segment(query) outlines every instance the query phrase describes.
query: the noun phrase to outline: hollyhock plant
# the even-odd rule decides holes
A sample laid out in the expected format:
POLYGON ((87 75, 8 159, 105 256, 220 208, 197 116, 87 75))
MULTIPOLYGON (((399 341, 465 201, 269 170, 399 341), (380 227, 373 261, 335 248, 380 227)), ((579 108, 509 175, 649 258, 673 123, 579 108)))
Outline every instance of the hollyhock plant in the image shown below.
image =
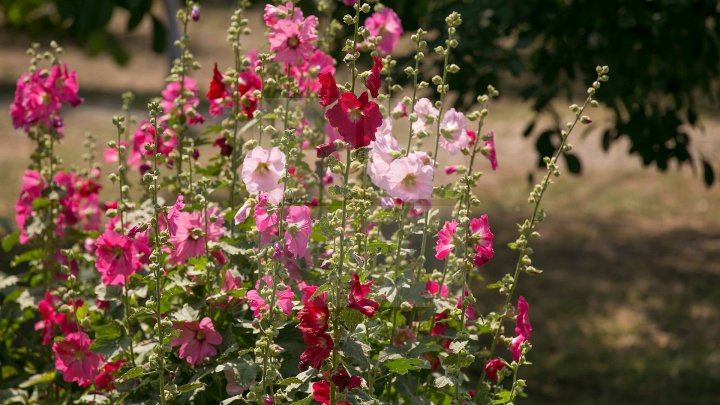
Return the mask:
POLYGON ((386 190, 391 197, 402 199, 404 201, 416 201, 430 198, 433 190, 433 166, 427 162, 427 155, 415 152, 407 156, 394 160, 389 166, 386 178, 388 189, 386 190))
POLYGON ((373 98, 377 98, 382 84, 380 75, 382 68, 382 59, 380 58, 373 57, 373 65, 370 73, 365 84, 373 98))
POLYGON ((299 81, 299 91, 306 95, 318 93, 323 88, 323 83, 320 79, 320 75, 330 75, 331 78, 335 75, 336 71, 333 58, 321 50, 317 49, 311 54, 302 65, 298 66, 297 70, 300 74, 299 81))
POLYGON ((365 26, 373 37, 382 37, 378 45, 378 49, 381 54, 386 55, 392 53, 396 46, 399 39, 403 32, 402 24, 400 19, 394 11, 388 7, 384 7, 380 11, 373 14, 365 20, 365 26))
POLYGON ((138 242, 124 235, 117 233, 108 228, 96 241, 96 248, 97 260, 95 265, 101 276, 101 281, 106 285, 124 285, 127 278, 138 271, 142 266, 138 256, 139 251, 136 244, 138 242))
POLYGON ((354 149, 368 146, 371 141, 375 140, 375 132, 382 124, 382 116, 380 112, 379 107, 374 101, 369 101, 368 92, 363 92, 358 98, 354 93, 344 92, 340 97, 337 103, 325 112, 325 116, 329 122, 338 132, 344 141, 350 143, 354 149))
POLYGON ((435 257, 436 259, 441 260, 445 259, 452 251, 454 247, 453 239, 457 232, 458 223, 454 220, 450 221, 446 221, 442 229, 437 233, 438 240, 435 249, 436 252, 435 257))
POLYGON ((329 334, 325 333, 317 335, 303 334, 303 341, 307 346, 300 356, 300 362, 298 366, 299 370, 303 371, 310 367, 320 370, 324 361, 329 358, 334 347, 334 342, 332 338, 329 334))
POLYGON ((286 220, 288 225, 284 237, 287 250, 295 257, 302 257, 306 254, 309 239, 312 232, 312 221, 310 209, 306 206, 293 206, 288 208, 286 220))
POLYGON ((432 129, 432 125, 438 118, 439 112, 428 98, 421 98, 416 103, 413 111, 417 116, 417 120, 412 123, 412 129, 414 133, 430 133, 432 129))
POLYGON ((179 357, 186 360, 190 365, 200 365, 205 359, 213 357, 217 354, 216 346, 221 344, 223 340, 221 335, 216 331, 210 318, 205 317, 199 322, 175 322, 173 328, 180 331, 180 335, 172 340, 170 346, 173 347, 179 347, 178 352, 179 357))
POLYGON ((494 358, 486 363, 484 367, 484 371, 488 378, 492 381, 497 381, 498 373, 501 370, 505 367, 504 361, 498 358, 494 358))
POLYGON ((248 152, 244 159, 241 176, 248 192, 254 194, 267 193, 268 201, 274 204, 278 204, 282 201, 283 185, 279 183, 280 178, 285 174, 286 158, 285 154, 278 148, 274 147, 268 150, 260 146, 258 146, 248 152))
POLYGON ((328 328, 329 313, 327 301, 329 295, 325 292, 313 296, 317 290, 317 286, 307 286, 302 290, 304 291, 303 302, 303 308, 296 314, 300 322, 298 328, 304 335, 323 335, 328 328))
POLYGON ((169 262, 172 264, 181 264, 189 258, 206 255, 206 238, 210 241, 217 241, 224 233, 222 216, 217 215, 219 211, 215 208, 211 208, 206 211, 186 212, 178 212, 170 228, 175 228, 176 232, 171 232, 170 237, 168 241, 173 245, 174 249, 171 254, 169 262), (213 222, 208 218, 207 223, 207 233, 206 230, 206 213, 208 217, 218 216, 217 220, 213 222))
POLYGON ((372 280, 365 283, 361 283, 358 274, 352 274, 350 292, 348 299, 348 307, 358 311, 368 317, 373 317, 381 305, 377 302, 366 298, 371 292, 371 286, 374 284, 372 280))
POLYGON ((370 161, 367 166, 367 173, 373 183, 379 187, 386 190, 390 188, 387 182, 387 176, 390 166, 394 159, 395 154, 399 152, 399 147, 397 139, 392 134, 392 121, 386 119, 378 129, 375 136, 375 140, 370 143, 370 161))
POLYGON ((277 24, 282 19, 303 20, 304 16, 300 7, 296 7, 290 2, 285 3, 287 4, 277 6, 269 4, 265 5, 263 17, 266 26, 271 27, 277 24))
POLYGON ((498 166, 497 158, 495 148, 494 133, 493 131, 489 131, 486 136, 486 140, 484 141, 484 145, 482 150, 484 155, 487 157, 491 164, 492 170, 495 171, 498 166))
POLYGON ((517 335, 511 340, 510 350, 514 361, 518 362, 522 356, 522 350, 521 346, 525 341, 529 341, 531 336, 532 327, 530 324, 528 316, 529 305, 523 296, 520 296, 518 300, 517 307, 518 315, 517 315, 515 331, 517 335))
POLYGON ((196 111, 199 104, 199 99, 197 95, 197 83, 193 78, 185 76, 183 82, 171 82, 166 85, 165 89, 161 92, 163 98, 161 102, 161 106, 166 114, 170 114, 175 106, 176 101, 180 96, 181 90, 191 95, 183 100, 185 103, 180 111, 188 117, 187 123, 191 125, 196 124, 200 124, 204 122, 204 118, 196 111))
POLYGON ((326 107, 330 105, 336 101, 340 98, 340 93, 333 74, 329 72, 321 72, 318 76, 318 81, 320 85, 319 96, 319 102, 321 106, 326 107))
POLYGON ((425 286, 425 290, 428 294, 433 295, 438 295, 443 298, 448 298, 448 286, 444 283, 441 287, 439 283, 432 280, 428 280, 425 286))
POLYGON ((467 125, 465 117, 463 113, 457 111, 453 108, 452 108, 446 112, 440 123, 440 131, 441 135, 439 139, 439 145, 448 151, 451 155, 455 155, 459 151, 465 148, 469 145, 470 139, 467 134, 467 125))
POLYGON ((476 253, 474 257, 473 262, 476 267, 480 267, 486 264, 494 256, 493 243, 493 234, 490 230, 487 214, 483 214, 480 218, 475 218, 470 221, 470 230, 477 242, 473 246, 476 253))
MULTIPOLYGON (((155 145, 155 128, 147 120, 142 122, 133 135, 132 144, 132 149, 127 163, 134 168, 139 168, 143 162, 151 158, 153 154, 145 148, 146 144, 155 145)), ((179 143, 177 138, 171 130, 165 129, 162 136, 157 137, 157 151, 166 157, 169 157, 170 153, 176 149, 179 143)))
POLYGON ((88 335, 83 332, 74 332, 65 336, 63 340, 54 343, 52 349, 55 355, 55 368, 63 373, 63 380, 67 382, 75 382, 82 387, 89 386, 94 380, 97 375, 97 371, 102 363, 103 359, 101 355, 91 352, 89 348, 92 342, 88 335))

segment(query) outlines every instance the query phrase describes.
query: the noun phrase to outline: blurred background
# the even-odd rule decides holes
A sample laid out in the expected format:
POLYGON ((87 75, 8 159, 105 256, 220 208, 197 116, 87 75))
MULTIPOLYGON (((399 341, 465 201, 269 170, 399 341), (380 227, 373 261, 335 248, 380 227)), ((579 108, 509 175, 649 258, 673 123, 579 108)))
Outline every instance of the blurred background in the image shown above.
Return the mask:
MULTIPOLYGON (((574 152, 564 163, 564 173, 544 200, 549 217, 539 228, 544 237, 536 244, 535 265, 546 272, 540 277, 522 280, 519 290, 531 304, 530 316, 534 326, 532 362, 522 373, 529 380, 527 403, 583 404, 666 403, 716 403, 720 398, 720 208, 720 111, 718 104, 720 69, 720 2, 696 0, 466 0, 384 1, 400 15, 407 33, 424 26, 437 39, 444 30, 444 17, 454 10, 463 14, 459 48, 454 60, 462 69, 451 84, 455 107, 468 107, 490 82, 501 91, 501 99, 493 105, 486 128, 494 130, 500 167, 493 173, 485 164, 479 192, 496 234, 496 258, 483 270, 486 281, 498 279, 514 264, 515 257, 503 246, 516 237, 514 224, 528 215, 527 195, 533 182, 543 176, 537 165, 559 142, 559 129, 571 115, 566 106, 581 100, 598 64, 611 65, 611 80, 598 94, 603 107, 588 111, 594 122, 573 135, 574 152)), ((67 163, 79 164, 84 133, 96 133, 101 144, 115 136, 111 118, 120 111, 121 93, 131 89, 138 97, 136 115, 144 115, 142 107, 163 88, 176 30, 166 17, 174 14, 178 0, 0 0, 0 104, 5 110, 0 119, 0 236, 15 228, 14 205, 32 146, 22 133, 13 129, 8 114, 16 80, 29 63, 25 51, 34 40, 46 45, 55 38, 67 49, 64 60, 78 74, 84 106, 65 111, 66 133, 60 153, 67 163)), ((199 22, 190 26, 191 49, 203 68, 195 75, 203 95, 207 89, 213 63, 228 67, 233 57, 224 37, 234 1, 205 1, 199 22)), ((244 49, 264 48, 261 1, 256 1, 250 15, 251 34, 244 49)), ((396 52, 400 72, 412 49, 402 40, 396 52)), ((0 269, 7 269, 9 254, 0 251, 0 269)), ((438 66, 424 66, 424 77, 429 81, 438 66)), ((342 1, 334 1, 337 16, 343 15, 342 1)), ((495 295, 478 287, 477 297, 495 295)), ((299 2, 311 11, 313 1, 299 2)))

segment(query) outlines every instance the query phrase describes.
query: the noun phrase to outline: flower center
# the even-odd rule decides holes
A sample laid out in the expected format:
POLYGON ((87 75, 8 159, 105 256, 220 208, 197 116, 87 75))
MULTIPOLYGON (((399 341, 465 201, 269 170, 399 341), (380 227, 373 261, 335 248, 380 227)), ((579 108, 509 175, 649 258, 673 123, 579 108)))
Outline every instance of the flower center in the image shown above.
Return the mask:
POLYGON ((197 240, 201 238, 203 233, 203 231, 201 228, 197 227, 196 227, 191 230, 190 236, 193 240, 197 240))
POLYGON ((362 118, 362 114, 360 110, 357 108, 351 108, 348 112, 348 118, 352 121, 357 121, 361 119, 362 118))
POLYGON ((78 350, 73 353, 73 357, 77 360, 81 361, 85 359, 86 355, 84 351, 78 350))
POLYGON ((196 340, 201 341, 205 340, 205 333, 201 331, 198 331, 196 334, 196 340))
POLYGON ((406 177, 402 180, 402 184, 406 187, 410 188, 415 186, 416 184, 416 176, 413 174, 409 174, 405 176, 406 177))
POLYGON ((263 175, 265 174, 269 171, 269 167, 267 163, 265 162, 259 162, 256 168, 256 172, 259 174, 263 175))
POLYGON ((299 46, 300 42, 297 36, 292 36, 287 40, 287 44, 290 48, 295 49, 299 46))

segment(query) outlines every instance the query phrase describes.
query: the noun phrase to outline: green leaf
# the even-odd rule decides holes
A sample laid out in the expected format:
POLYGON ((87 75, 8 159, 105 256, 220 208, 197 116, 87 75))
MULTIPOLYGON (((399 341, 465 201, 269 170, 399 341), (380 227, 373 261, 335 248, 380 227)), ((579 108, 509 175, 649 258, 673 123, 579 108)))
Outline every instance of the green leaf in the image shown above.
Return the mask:
POLYGON ((124 381, 128 381, 134 379, 135 379, 144 375, 146 370, 142 367, 134 367, 126 372, 121 376, 117 380, 124 381))
POLYGON ((223 405, 227 405, 232 403, 236 401, 244 401, 244 397, 241 395, 235 395, 237 396, 230 397, 223 400, 220 404, 223 405))
POLYGON ((34 375, 19 385, 20 388, 28 388, 34 386, 38 384, 45 383, 52 381, 55 378, 56 372, 54 371, 34 375))
POLYGON ((205 388, 205 384, 201 382, 194 382, 196 383, 191 383, 180 386, 177 389, 179 393, 186 393, 196 391, 205 388))
POLYGON ((417 366, 424 363, 424 360, 416 358, 396 358, 386 361, 384 364, 392 374, 393 373, 403 375, 407 374, 410 371, 420 370, 422 368, 417 366))
POLYGON ((197 320, 199 316, 199 311, 193 308, 186 303, 181 309, 175 312, 172 316, 173 320, 178 321, 185 321, 189 322, 197 320))
POLYGON ((306 397, 302 399, 291 403, 291 405, 305 405, 310 404, 313 398, 313 395, 311 394, 306 397))
POLYGON ((2 248, 4 252, 9 252, 18 242, 19 244, 19 232, 15 231, 3 237, 2 242, 2 248))

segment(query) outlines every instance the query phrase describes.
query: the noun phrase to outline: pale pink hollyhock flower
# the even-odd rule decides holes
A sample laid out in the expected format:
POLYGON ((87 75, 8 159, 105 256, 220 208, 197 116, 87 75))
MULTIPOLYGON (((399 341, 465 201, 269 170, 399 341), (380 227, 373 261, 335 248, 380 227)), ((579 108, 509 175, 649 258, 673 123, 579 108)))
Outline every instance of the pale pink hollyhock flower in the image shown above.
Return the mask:
POLYGON ((439 293, 440 297, 447 298, 448 294, 448 289, 447 285, 443 284, 441 288, 440 283, 432 280, 427 280, 425 287, 425 291, 431 295, 436 295, 439 293))
POLYGON ((283 185, 279 183, 280 178, 285 174, 286 156, 279 148, 275 147, 268 150, 260 146, 258 146, 246 154, 243 164, 241 176, 248 192, 252 194, 260 194, 262 191, 268 194, 269 201, 274 204, 278 204, 282 201, 283 185))
POLYGON ((441 260, 445 259, 454 248, 453 239, 457 232, 458 222, 454 219, 451 221, 446 221, 444 225, 437 235, 438 239, 435 249, 436 253, 435 255, 436 259, 441 260))
POLYGON ((417 116, 417 121, 412 123, 412 129, 415 134, 422 132, 426 133, 430 133, 432 129, 432 123, 437 121, 439 112, 428 98, 421 98, 416 103, 413 111, 417 116))
POLYGON ((222 335, 216 331, 210 318, 205 316, 200 322, 175 322, 173 328, 180 331, 180 335, 171 341, 171 347, 179 346, 178 357, 185 359, 190 365, 199 365, 207 358, 214 357, 217 353, 216 346, 222 343, 222 335))
POLYGON ((234 221, 235 225, 238 225, 245 222, 245 220, 249 217, 251 210, 252 212, 252 207, 248 199, 241 207, 240 207, 234 217, 234 221))
POLYGON ((312 54, 314 46, 311 44, 317 39, 316 26, 318 21, 316 16, 310 16, 304 19, 286 19, 280 20, 272 27, 272 31, 269 35, 270 49, 275 52, 275 61, 291 64, 295 64, 304 60, 312 54))
POLYGON ((83 332, 76 332, 66 335, 63 341, 55 342, 52 349, 55 354, 55 366, 58 371, 62 371, 64 381, 69 382, 76 382, 82 387, 87 387, 93 382, 99 368, 103 361, 103 357, 90 351, 90 346, 92 342, 88 335, 83 332))
POLYGON ((407 108, 404 103, 400 101, 395 106, 391 112, 392 117, 398 119, 396 118, 407 117, 408 115, 407 108))
POLYGON ((452 108, 446 112, 440 124, 440 135, 439 144, 452 155, 465 148, 469 145, 470 139, 467 133, 467 124, 466 119, 463 113, 457 111, 453 108, 452 108))
POLYGON ((138 250, 134 240, 125 235, 119 234, 110 229, 108 229, 95 241, 97 259, 95 265, 96 269, 101 273, 101 280, 104 285, 108 285, 121 286, 125 284, 126 278, 140 270, 142 265, 138 257, 138 250))
POLYGON ((365 28, 367 28, 371 35, 375 37, 379 36, 383 38, 378 45, 379 52, 383 55, 388 55, 393 51, 399 39, 403 32, 401 21, 397 14, 390 7, 385 7, 380 11, 375 13, 366 19, 365 24, 365 28))
POLYGON ((470 230, 474 238, 479 238, 478 242, 473 245, 476 252, 476 254, 473 260, 475 266, 480 267, 487 263, 494 256, 493 243, 494 236, 490 229, 487 215, 483 214, 480 218, 475 218, 470 221, 470 230))
POLYGON ((286 218, 287 225, 287 229, 284 236, 286 249, 296 258, 304 256, 306 252, 309 239, 312 232, 312 221, 310 209, 306 206, 290 206, 288 210, 286 218))
MULTIPOLYGON (((176 232, 170 236, 168 240, 175 248, 170 254, 169 263, 174 265, 183 263, 189 258, 201 256, 205 255, 205 211, 197 212, 180 212, 174 222, 176 227, 176 232)), ((207 213, 211 216, 217 216, 217 221, 211 222, 208 217, 207 236, 208 241, 218 241, 222 236, 224 231, 222 226, 223 220, 216 208, 209 208, 207 213)))
MULTIPOLYGON (((261 287, 261 280, 258 280, 255 285, 255 289, 251 290, 246 293, 246 298, 249 302, 250 307, 253 311, 254 316, 259 319, 262 319, 262 313, 269 310, 269 305, 263 297, 259 294, 261 287)), ((289 285, 285 290, 280 290, 276 291, 277 297, 275 301, 278 308, 280 308, 285 315, 291 315, 294 304, 293 303, 294 293, 289 285)), ((268 287, 272 288, 273 284, 272 279, 268 276, 266 276, 261 279, 268 287)))
POLYGON ((402 157, 393 161, 389 166, 388 173, 386 177, 389 189, 387 190, 390 196, 406 201, 415 201, 430 198, 433 190, 433 167, 425 161, 426 154, 412 153, 406 157, 402 157))
POLYGON ((483 154, 487 157, 491 164, 493 171, 497 169, 498 165, 496 153, 495 149, 494 134, 493 130, 487 133, 487 139, 484 143, 483 150, 483 154))
POLYGON ((288 2, 284 5, 278 5, 278 6, 267 4, 264 9, 263 19, 266 25, 271 28, 282 19, 302 20, 304 17, 300 7, 296 7, 290 2, 288 2))
POLYGON ((375 140, 370 143, 370 151, 369 156, 370 160, 366 170, 369 177, 374 184, 383 189, 389 189, 386 178, 390 165, 394 159, 393 154, 399 151, 398 141, 392 134, 392 123, 390 119, 385 119, 375 135, 375 140))

